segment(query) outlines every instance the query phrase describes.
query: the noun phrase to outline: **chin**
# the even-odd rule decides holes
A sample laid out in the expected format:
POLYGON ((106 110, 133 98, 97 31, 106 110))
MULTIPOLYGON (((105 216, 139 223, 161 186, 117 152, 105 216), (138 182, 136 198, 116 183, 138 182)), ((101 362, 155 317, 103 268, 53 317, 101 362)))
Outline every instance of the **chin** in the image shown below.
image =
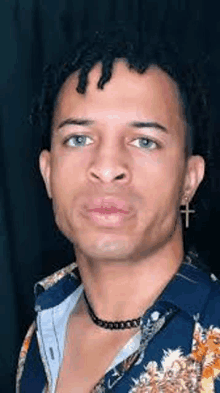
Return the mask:
POLYGON ((129 240, 121 239, 115 239, 110 239, 108 235, 107 235, 97 240, 97 236, 93 242, 91 238, 90 239, 86 238, 84 242, 83 239, 74 242, 78 251, 82 253, 89 258, 96 259, 104 259, 115 260, 113 259, 122 260, 126 260, 130 259, 132 255, 137 253, 134 247, 134 243, 129 240))

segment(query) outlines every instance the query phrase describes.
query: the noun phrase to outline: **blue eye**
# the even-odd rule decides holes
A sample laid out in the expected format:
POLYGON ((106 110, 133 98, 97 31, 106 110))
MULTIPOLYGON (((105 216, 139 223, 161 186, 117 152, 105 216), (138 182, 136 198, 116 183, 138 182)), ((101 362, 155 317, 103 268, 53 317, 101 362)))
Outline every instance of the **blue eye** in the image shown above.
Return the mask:
POLYGON ((66 144, 71 147, 79 147, 84 146, 84 143, 82 142, 85 142, 86 138, 90 138, 88 136, 82 135, 75 135, 73 136, 72 136, 65 141, 64 144, 66 144), (73 143, 70 142, 72 141, 75 140, 75 142, 73 143))
MULTIPOLYGON (((84 147, 86 139, 88 139, 86 138, 92 139, 85 135, 73 135, 63 142, 65 143, 64 144, 69 146, 70 147, 84 147)), ((158 144, 150 139, 148 138, 142 137, 138 137, 140 138, 136 138, 135 141, 141 141, 140 146, 137 146, 148 150, 152 150, 158 147, 158 144)), ((88 142, 87 145, 89 144, 88 142)))
MULTIPOLYGON (((138 140, 142 142, 140 147, 143 148, 147 149, 152 150, 156 148, 158 146, 156 142, 152 141, 153 140, 146 138, 142 137, 140 138, 136 138, 135 141, 139 141, 138 140)), ((137 147, 139 147, 138 145, 137 147)))

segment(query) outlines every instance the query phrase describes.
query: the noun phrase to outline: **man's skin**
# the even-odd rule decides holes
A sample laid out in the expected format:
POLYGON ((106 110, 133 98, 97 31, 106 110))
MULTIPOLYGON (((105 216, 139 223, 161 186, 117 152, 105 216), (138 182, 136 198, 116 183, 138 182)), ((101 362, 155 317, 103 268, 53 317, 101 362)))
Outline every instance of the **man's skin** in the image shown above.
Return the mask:
MULTIPOLYGON (((96 65, 90 72, 86 94, 79 94, 76 90, 78 79, 77 74, 71 75, 61 88, 55 109, 52 130, 52 143, 50 152, 45 150, 40 154, 40 169, 46 185, 48 195, 52 200, 56 223, 60 229, 74 245, 76 259, 87 296, 97 316, 108 321, 127 320, 140 317, 152 305, 178 270, 184 256, 180 211, 180 205, 184 204, 184 196, 191 200, 203 178, 205 163, 201 156, 191 156, 187 161, 184 153, 186 126, 181 101, 177 86, 167 74, 157 67, 151 67, 142 75, 128 69, 126 63, 121 60, 115 63, 111 80, 105 85, 103 91, 96 87, 101 74, 101 64, 96 65), (84 207, 90 205, 95 198, 109 196, 120 198, 131 208, 133 213, 129 218, 122 221, 119 227, 106 227, 95 222, 85 212, 84 207), (62 124, 68 119, 77 119, 92 120, 84 124, 62 124), (160 127, 143 127, 143 122, 157 123, 160 127), (73 135, 83 135, 87 137, 80 141, 73 135), (144 145, 139 138, 144 138, 149 141, 144 145)), ((89 392, 94 385, 104 374, 119 350, 138 329, 130 329, 122 331, 109 331, 95 325, 89 317, 83 297, 81 297, 75 313, 70 316, 66 337, 64 355, 57 392, 89 392)))

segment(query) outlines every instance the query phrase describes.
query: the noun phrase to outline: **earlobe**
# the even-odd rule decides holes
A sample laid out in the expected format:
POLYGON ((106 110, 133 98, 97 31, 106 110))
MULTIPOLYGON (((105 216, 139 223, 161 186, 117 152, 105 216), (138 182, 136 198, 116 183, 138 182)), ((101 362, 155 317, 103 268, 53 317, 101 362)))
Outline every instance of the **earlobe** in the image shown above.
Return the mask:
POLYGON ((46 188, 48 196, 50 199, 52 198, 50 184, 50 175, 51 167, 50 152, 46 150, 43 150, 40 155, 39 158, 39 165, 40 171, 44 181, 46 188))

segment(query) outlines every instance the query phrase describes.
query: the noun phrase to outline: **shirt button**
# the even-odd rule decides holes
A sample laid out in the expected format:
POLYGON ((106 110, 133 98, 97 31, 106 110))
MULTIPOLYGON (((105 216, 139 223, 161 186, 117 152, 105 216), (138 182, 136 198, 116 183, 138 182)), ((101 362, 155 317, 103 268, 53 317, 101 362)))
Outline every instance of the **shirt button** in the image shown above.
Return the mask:
POLYGON ((213 281, 217 281, 219 279, 212 273, 210 276, 212 280, 213 281))
POLYGON ((160 315, 158 311, 156 311, 151 314, 151 318, 153 321, 157 321, 159 317, 159 315, 160 315))

